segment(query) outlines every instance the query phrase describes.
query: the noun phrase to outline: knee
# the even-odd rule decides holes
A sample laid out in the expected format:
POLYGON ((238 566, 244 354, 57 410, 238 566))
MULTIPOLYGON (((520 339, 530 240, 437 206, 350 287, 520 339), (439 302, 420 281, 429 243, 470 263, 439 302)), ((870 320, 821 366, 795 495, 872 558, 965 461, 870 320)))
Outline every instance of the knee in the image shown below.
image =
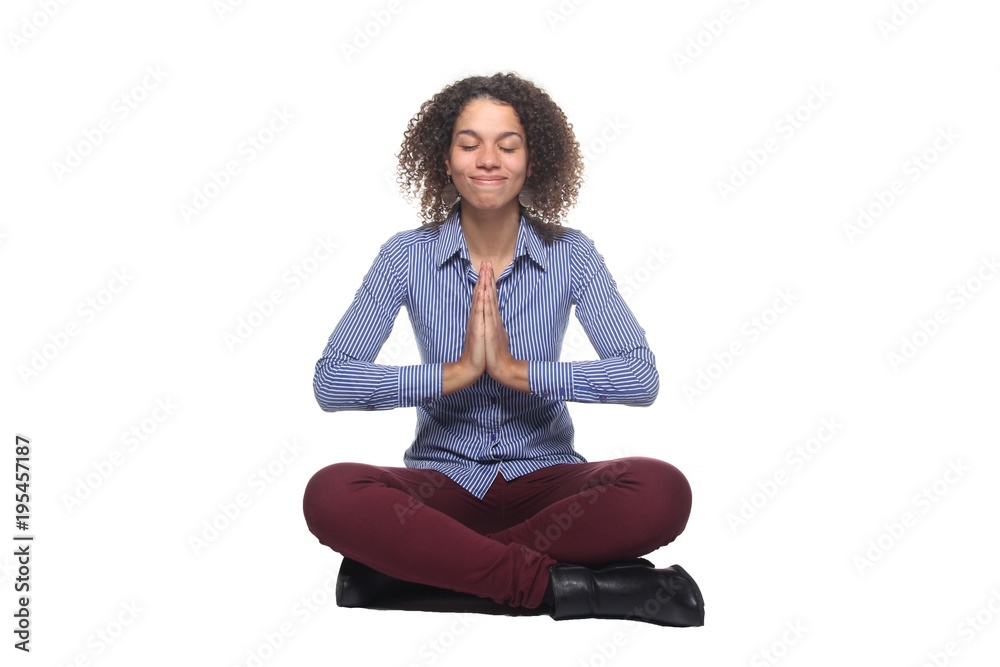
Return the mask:
POLYGON ((365 478, 369 473, 367 465, 350 462, 341 462, 324 467, 315 473, 306 485, 303 497, 303 514, 309 530, 326 544, 332 532, 350 506, 348 495, 352 486, 365 478))
POLYGON ((685 528, 692 508, 692 491, 688 479, 677 467, 665 461, 646 457, 632 457, 638 460, 636 464, 641 470, 638 475, 646 492, 647 505, 650 515, 656 522, 656 530, 660 533, 662 543, 666 544, 674 540, 685 528))

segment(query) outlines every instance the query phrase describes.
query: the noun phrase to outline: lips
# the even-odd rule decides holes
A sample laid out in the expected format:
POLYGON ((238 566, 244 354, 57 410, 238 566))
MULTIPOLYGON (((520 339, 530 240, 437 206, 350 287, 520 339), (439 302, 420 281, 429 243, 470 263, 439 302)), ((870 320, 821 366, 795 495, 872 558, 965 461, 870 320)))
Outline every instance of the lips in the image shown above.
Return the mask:
POLYGON ((502 184, 506 179, 502 177, 470 177, 470 181, 471 180, 478 185, 487 186, 494 186, 502 184))

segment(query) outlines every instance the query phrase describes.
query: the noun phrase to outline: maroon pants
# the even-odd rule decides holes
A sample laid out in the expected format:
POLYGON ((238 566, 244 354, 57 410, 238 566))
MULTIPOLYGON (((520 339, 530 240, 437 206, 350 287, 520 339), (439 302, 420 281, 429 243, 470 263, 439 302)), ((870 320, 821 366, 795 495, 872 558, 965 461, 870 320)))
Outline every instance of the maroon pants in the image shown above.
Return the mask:
POLYGON ((668 462, 646 457, 629 457, 605 461, 551 465, 507 482, 499 472, 482 501, 441 473, 427 469, 384 467, 349 462, 337 463, 318 470, 306 487, 303 504, 307 526, 321 543, 348 557, 395 578, 488 597, 499 603, 530 608, 539 607, 549 579, 548 567, 558 562, 592 565, 639 557, 673 541, 685 528, 691 506, 691 489, 684 475, 668 462))

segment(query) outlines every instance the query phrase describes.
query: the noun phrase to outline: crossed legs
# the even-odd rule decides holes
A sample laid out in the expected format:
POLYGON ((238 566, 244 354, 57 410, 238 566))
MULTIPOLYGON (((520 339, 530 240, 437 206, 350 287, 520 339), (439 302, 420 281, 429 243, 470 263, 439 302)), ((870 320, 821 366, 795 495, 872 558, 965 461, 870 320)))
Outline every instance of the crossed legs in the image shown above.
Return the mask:
POLYGON ((551 465, 507 482, 499 473, 482 501, 437 471, 427 469, 383 467, 359 463, 337 463, 319 470, 306 486, 303 507, 308 527, 323 545, 395 578, 479 595, 504 604, 533 608, 540 605, 549 579, 548 567, 558 562, 597 564, 638 557, 671 542, 685 528, 691 505, 691 490, 683 474, 668 463, 648 457, 629 457, 607 461, 551 465))

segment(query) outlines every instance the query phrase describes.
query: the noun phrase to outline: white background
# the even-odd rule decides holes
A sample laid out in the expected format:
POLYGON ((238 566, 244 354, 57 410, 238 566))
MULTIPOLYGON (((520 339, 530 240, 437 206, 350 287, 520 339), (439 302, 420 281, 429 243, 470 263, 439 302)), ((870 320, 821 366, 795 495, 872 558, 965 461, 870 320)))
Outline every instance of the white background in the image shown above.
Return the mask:
MULTIPOLYGON (((342 664, 437 665, 771 664, 880 664, 984 664, 1000 647, 997 418, 1000 282, 988 262, 1000 253, 996 205, 1000 7, 991 2, 633 2, 264 2, 222 3, 50 2, 15 0, 3 9, 0 240, 3 470, 2 628, 4 664, 147 664, 254 665, 342 664), (685 534, 649 557, 660 567, 679 562, 699 581, 706 600, 706 627, 678 630, 625 621, 580 621, 340 609, 326 592, 341 560, 309 534, 301 515, 302 489, 314 471, 337 460, 399 466, 413 433, 413 411, 323 414, 312 396, 313 365, 382 242, 419 220, 391 183, 404 127, 423 101, 456 78, 513 70, 544 87, 565 111, 588 155, 587 182, 568 223, 593 237, 648 336, 662 378, 658 400, 649 408, 571 404, 579 451, 591 461, 635 454, 664 458, 689 475, 695 505, 685 534), (16 433, 32 439, 31 654, 13 650, 13 444, 16 433), (792 463, 825 419, 839 425, 806 462, 792 463), (209 184, 231 159, 241 168, 222 189, 209 184), (243 319, 259 324, 238 345, 226 344, 243 319), (295 117, 271 136, 265 130, 277 110, 295 117), (252 313, 276 289, 281 299, 266 318, 252 313), (205 190, 213 196, 196 216, 181 214, 205 190), (784 313, 769 312, 781 289, 794 296, 784 313), (222 514, 241 494, 250 501, 233 520, 222 514), (257 135, 269 142, 249 160, 245 141, 257 135), (283 627, 292 631, 275 652, 265 642, 283 627), (880 214, 854 232, 860 206, 880 214), (256 471, 269 465, 279 472, 262 485, 256 471), (313 270, 298 284, 288 277, 295 267, 313 270), (292 440, 301 452, 274 463, 292 440), (723 352, 737 341, 743 353, 727 360, 723 352), (770 322, 751 339, 754 316, 770 322), (719 183, 740 184, 724 198, 719 183)), ((411 364, 417 357, 403 313, 383 360, 411 364)), ((588 343, 568 344, 565 359, 594 358, 588 343)))

